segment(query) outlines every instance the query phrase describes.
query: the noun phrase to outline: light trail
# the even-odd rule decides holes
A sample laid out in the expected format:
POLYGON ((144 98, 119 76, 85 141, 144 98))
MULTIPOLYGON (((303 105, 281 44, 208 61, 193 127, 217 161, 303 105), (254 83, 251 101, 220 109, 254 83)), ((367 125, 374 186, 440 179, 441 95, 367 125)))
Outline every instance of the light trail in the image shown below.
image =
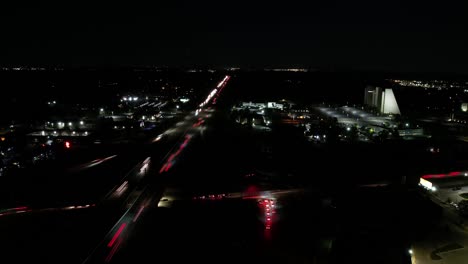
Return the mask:
POLYGON ((92 168, 93 167, 99 165, 116 157, 118 156, 116 155, 112 155, 104 158, 98 159, 97 159, 90 161, 90 162, 79 165, 69 170, 71 171, 75 171, 92 168))

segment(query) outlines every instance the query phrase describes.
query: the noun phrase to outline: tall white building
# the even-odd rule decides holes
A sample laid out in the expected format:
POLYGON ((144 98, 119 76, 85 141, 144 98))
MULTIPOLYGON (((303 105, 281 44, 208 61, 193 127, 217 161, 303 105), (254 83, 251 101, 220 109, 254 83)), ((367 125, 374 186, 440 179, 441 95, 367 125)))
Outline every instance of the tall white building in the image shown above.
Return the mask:
POLYGON ((380 110, 381 113, 388 114, 401 114, 397 101, 392 89, 390 88, 370 87, 371 86, 365 88, 364 104, 368 105, 373 106, 380 110))

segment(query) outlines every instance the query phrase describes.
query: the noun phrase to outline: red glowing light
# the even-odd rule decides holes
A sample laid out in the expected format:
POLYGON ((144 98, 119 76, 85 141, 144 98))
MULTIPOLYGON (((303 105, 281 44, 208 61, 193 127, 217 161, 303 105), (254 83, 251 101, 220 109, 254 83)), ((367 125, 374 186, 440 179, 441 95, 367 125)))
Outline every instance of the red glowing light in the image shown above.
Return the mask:
POLYGON ((29 208, 25 206, 21 206, 23 207, 19 207, 8 209, 10 210, 14 210, 18 211, 21 210, 25 210, 29 208))
POLYGON ((171 154, 168 159, 167 162, 171 162, 176 156, 176 153, 172 154, 171 154))
POLYGON ((112 248, 108 256, 106 257, 105 262, 108 263, 109 263, 115 254, 119 247, 122 241, 122 239, 119 239, 116 244, 115 247, 112 248))
POLYGON ((107 246, 110 247, 112 247, 123 231, 127 224, 125 223, 123 223, 119 228, 115 234, 114 235, 110 242, 109 242, 107 246))
POLYGON ((164 164, 161 168, 159 172, 160 174, 164 172, 167 166, 167 162, 166 164, 164 164))
POLYGON ((451 172, 447 174, 430 174, 422 176, 423 179, 438 178, 452 177, 461 175, 461 172, 455 171, 457 172, 451 172))
POLYGON ((65 142, 65 146, 68 150, 71 146, 71 143, 68 141, 65 142))

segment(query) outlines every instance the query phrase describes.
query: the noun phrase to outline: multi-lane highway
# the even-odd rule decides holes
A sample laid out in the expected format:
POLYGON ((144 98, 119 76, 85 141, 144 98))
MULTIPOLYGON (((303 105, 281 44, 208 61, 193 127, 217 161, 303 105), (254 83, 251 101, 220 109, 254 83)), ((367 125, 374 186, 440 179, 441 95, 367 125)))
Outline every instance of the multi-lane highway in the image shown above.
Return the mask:
MULTIPOLYGON (((0 218, 0 232, 7 235, 1 239, 1 245, 6 251, 5 256, 16 258, 17 262, 72 263, 136 263, 147 261, 154 262, 168 258, 175 262, 189 259, 202 260, 206 263, 233 262, 237 263, 247 258, 253 261, 292 261, 297 257, 304 261, 316 261, 309 253, 310 249, 303 246, 297 238, 297 233, 309 238, 316 236, 318 225, 312 223, 320 218, 298 220, 289 216, 296 216, 311 205, 304 199, 299 206, 287 207, 289 197, 304 195, 304 191, 300 189, 263 191, 252 172, 246 172, 254 165, 247 154, 246 141, 224 110, 220 96, 230 77, 225 77, 194 111, 189 113, 172 127, 147 141, 148 148, 142 149, 135 166, 128 173, 123 173, 98 196, 97 202, 49 208, 13 208, 0 218)), ((109 155, 82 164, 72 170, 89 171, 104 167, 110 172, 112 167, 124 162, 122 155, 109 155)), ((314 237, 316 245, 321 245, 329 240, 314 237)), ((91 186, 95 183, 89 178, 86 185, 91 186)), ((103 170, 101 177, 107 175, 103 170)))
MULTIPOLYGON (((318 225, 290 223, 298 219, 288 219, 287 215, 297 215, 304 207, 293 207, 293 210, 283 208, 283 201, 287 201, 290 197, 304 194, 303 189, 279 190, 265 191, 254 179, 253 173, 245 174, 246 168, 253 167, 252 160, 242 153, 247 150, 245 139, 239 133, 234 123, 229 121, 228 114, 223 108, 222 101, 217 100, 215 105, 206 104, 196 114, 195 123, 186 131, 158 169, 165 186, 161 193, 150 198, 144 197, 135 203, 126 216, 117 223, 101 243, 87 263, 105 262, 124 263, 156 262, 166 258, 175 263, 186 261, 209 263, 217 263, 221 262, 238 263, 246 259, 253 261, 274 261, 281 258, 285 263, 296 257, 289 254, 290 250, 296 250, 300 258, 311 261, 300 241, 292 237, 300 233, 310 237, 318 225), (288 227, 276 228, 277 224, 282 225, 286 220, 288 227), (282 214, 282 210, 290 210, 295 214, 282 214)), ((306 201, 302 201, 303 206, 309 206, 306 201)), ((213 101, 218 97, 213 92, 213 101)))
POLYGON ((173 126, 154 138, 150 139, 146 146, 129 154, 109 155, 72 167, 64 177, 71 177, 64 181, 65 186, 53 183, 61 189, 48 188, 47 182, 39 186, 45 186, 37 195, 44 191, 44 196, 51 197, 38 204, 31 203, 3 209, 0 213, 0 231, 3 235, 0 240, 0 244, 5 253, 4 257, 11 257, 19 262, 31 262, 43 259, 45 263, 73 263, 110 261, 118 249, 123 237, 130 232, 134 223, 144 214, 147 207, 156 206, 163 189, 164 178, 183 156, 185 149, 189 148, 192 139, 198 137, 203 133, 205 120, 209 118, 213 99, 217 99, 230 77, 225 77, 209 94, 198 108, 189 113, 173 126), (115 171, 126 167, 124 163, 136 165, 125 173, 115 171), (21 252, 30 252, 22 255, 21 252))
MULTIPOLYGON (((125 240, 140 217, 150 208, 158 205, 164 191, 167 187, 165 177, 171 177, 170 172, 172 168, 176 167, 179 160, 190 146, 192 140, 201 136, 205 128, 205 121, 211 117, 213 110, 212 105, 213 101, 217 99, 230 77, 226 76, 222 81, 218 83, 217 88, 213 89, 206 98, 195 111, 190 113, 173 127, 150 141, 154 145, 170 138, 177 138, 176 142, 162 159, 162 162, 158 162, 152 163, 150 156, 141 163, 140 173, 147 173, 147 171, 154 171, 143 184, 138 185, 129 193, 126 204, 127 209, 122 216, 109 231, 102 241, 93 249, 84 262, 85 263, 93 263, 110 262, 125 240)), ((128 188, 128 181, 123 178, 123 183, 118 187, 114 188, 110 195, 120 196, 122 192, 128 188)))

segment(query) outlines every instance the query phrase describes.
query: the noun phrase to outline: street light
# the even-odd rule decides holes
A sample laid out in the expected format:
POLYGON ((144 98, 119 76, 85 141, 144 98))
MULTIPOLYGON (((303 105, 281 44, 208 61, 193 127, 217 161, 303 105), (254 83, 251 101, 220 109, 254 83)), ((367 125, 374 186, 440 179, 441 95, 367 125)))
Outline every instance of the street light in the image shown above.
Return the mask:
POLYGON ((80 125, 84 125, 84 122, 82 121, 79 122, 80 125))

